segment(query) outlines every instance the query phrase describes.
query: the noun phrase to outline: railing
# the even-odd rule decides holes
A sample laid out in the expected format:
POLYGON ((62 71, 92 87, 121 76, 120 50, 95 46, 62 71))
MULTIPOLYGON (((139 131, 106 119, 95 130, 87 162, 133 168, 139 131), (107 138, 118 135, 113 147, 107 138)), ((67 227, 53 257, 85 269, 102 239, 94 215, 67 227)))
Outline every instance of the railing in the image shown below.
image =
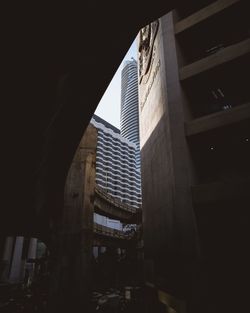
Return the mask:
POLYGON ((95 223, 93 225, 94 233, 101 235, 102 235, 115 238, 117 239, 130 240, 137 237, 136 236, 137 232, 135 231, 126 232, 121 230, 114 229, 106 226, 95 223))

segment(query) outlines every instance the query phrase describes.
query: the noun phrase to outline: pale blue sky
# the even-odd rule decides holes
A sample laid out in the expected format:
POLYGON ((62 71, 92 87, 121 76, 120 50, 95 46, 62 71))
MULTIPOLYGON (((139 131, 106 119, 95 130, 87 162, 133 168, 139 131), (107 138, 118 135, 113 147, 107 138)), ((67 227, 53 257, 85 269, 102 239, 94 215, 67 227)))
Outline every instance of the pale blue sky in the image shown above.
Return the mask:
POLYGON ((111 124, 115 126, 120 129, 120 111, 121 91, 121 73, 123 66, 123 62, 126 60, 130 60, 132 56, 133 58, 137 59, 137 54, 136 41, 134 41, 124 58, 121 64, 115 74, 107 89, 102 98, 95 112, 95 114, 99 116, 111 124))

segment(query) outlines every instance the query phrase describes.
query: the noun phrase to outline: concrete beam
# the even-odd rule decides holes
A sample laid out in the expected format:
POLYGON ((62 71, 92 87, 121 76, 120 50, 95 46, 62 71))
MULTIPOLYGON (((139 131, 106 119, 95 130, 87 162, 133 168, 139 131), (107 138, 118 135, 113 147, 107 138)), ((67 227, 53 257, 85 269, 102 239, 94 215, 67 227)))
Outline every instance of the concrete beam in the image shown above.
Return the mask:
POLYGON ((139 223, 141 218, 141 211, 140 207, 139 209, 129 206, 125 205, 106 194, 103 194, 99 192, 99 188, 95 188, 95 192, 94 209, 96 213, 107 216, 107 217, 117 219, 125 223, 139 223))
POLYGON ((181 68, 179 72, 180 76, 180 80, 184 80, 187 79, 218 66, 236 59, 241 57, 249 53, 250 53, 250 39, 245 40, 227 47, 211 55, 200 60, 196 61, 181 68))
POLYGON ((198 185, 192 187, 193 202, 198 205, 218 202, 225 201, 229 201, 233 199, 242 198, 249 198, 250 183, 250 179, 241 180, 232 182, 217 182, 206 184, 198 185))
POLYGON ((101 198, 107 202, 108 202, 117 207, 125 211, 131 212, 132 213, 136 213, 137 209, 137 208, 134 207, 125 203, 124 203, 120 200, 116 198, 115 198, 109 194, 102 188, 100 186, 96 185, 95 190, 95 194, 99 196, 101 198))
POLYGON ((229 7, 234 4, 240 1, 241 0, 218 0, 208 6, 181 20, 175 24, 175 34, 178 34, 209 18, 229 7))
POLYGON ((95 213, 97 213, 101 215, 105 215, 107 217, 114 219, 116 219, 124 223, 130 224, 137 224, 139 223, 141 219, 142 212, 141 210, 137 210, 137 212, 133 214, 130 212, 123 211, 118 208, 107 203, 103 203, 101 199, 97 197, 94 201, 94 209, 95 213))
POLYGON ((199 118, 195 119, 191 122, 185 123, 185 127, 186 135, 189 136, 195 135, 204 132, 221 127, 236 123, 250 118, 250 103, 246 103, 246 104, 241 105, 234 108, 223 111, 218 112, 199 118))

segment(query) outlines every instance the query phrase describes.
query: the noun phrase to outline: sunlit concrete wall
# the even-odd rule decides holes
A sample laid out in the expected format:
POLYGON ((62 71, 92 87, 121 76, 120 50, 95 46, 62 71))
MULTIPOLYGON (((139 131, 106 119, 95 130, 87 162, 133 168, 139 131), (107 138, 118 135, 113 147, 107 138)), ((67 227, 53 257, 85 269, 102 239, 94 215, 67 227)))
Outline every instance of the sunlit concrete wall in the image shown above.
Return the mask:
POLYGON ((178 74, 177 52, 176 51, 174 29, 173 13, 171 12, 149 26, 151 30, 145 28, 138 34, 139 82, 139 106, 141 157, 143 218, 145 253, 146 281, 164 287, 173 294, 182 295, 186 293, 188 289, 193 266, 195 262, 197 253, 197 236, 191 196, 189 189, 190 177, 183 122, 182 97, 178 74))

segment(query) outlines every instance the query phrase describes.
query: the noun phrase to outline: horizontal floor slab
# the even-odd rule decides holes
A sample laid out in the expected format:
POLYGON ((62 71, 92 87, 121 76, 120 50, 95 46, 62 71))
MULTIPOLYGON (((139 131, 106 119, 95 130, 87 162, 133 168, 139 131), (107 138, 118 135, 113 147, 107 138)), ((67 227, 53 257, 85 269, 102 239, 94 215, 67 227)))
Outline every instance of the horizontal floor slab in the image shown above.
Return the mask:
POLYGON ((223 64, 243 56, 249 53, 250 53, 250 38, 230 46, 226 47, 211 55, 205 58, 204 58, 192 63, 185 66, 180 69, 180 80, 184 80, 192 77, 201 73, 209 70, 215 67, 223 64))
POLYGON ((175 24, 175 33, 178 34, 185 30, 189 28, 218 13, 230 6, 240 1, 241 0, 218 0, 208 6, 181 20, 175 24))
POLYGON ((221 127, 239 122, 250 118, 250 103, 247 103, 230 109, 218 112, 199 118, 195 119, 191 122, 185 123, 185 127, 186 135, 189 136, 195 135, 204 132, 221 127))

